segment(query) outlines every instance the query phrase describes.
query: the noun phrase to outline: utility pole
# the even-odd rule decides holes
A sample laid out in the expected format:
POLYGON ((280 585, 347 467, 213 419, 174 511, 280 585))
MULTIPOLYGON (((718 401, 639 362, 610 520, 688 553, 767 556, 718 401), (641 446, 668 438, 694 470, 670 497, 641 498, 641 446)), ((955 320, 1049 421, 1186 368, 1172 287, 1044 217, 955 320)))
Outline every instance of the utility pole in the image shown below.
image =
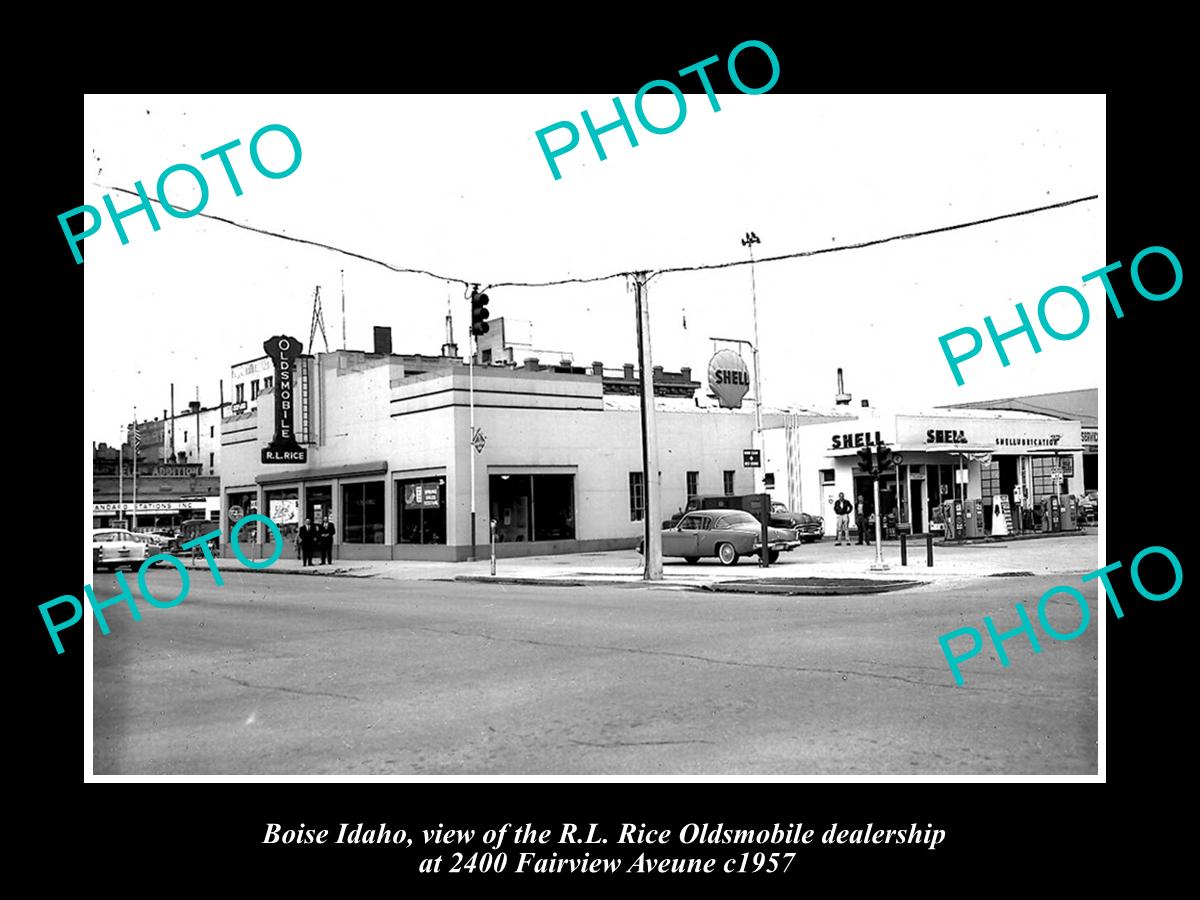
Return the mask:
POLYGON ((119 462, 118 503, 118 512, 117 519, 122 521, 125 519, 123 505, 123 467, 125 454, 124 451, 125 439, 127 435, 125 427, 123 425, 121 438, 119 444, 119 462))
MULTIPOLYGON (((345 302, 344 279, 344 269, 340 270, 341 284, 341 298, 342 330, 343 344, 342 349, 346 350, 346 321, 345 302)), ((310 347, 311 349, 311 340, 310 347)))
MULTIPOLYGON (((755 438, 754 447, 760 451, 760 458, 765 455, 763 446, 762 433, 761 392, 759 360, 759 340, 756 293, 756 285, 753 246, 761 242, 756 233, 749 231, 741 241, 742 245, 747 247, 750 256, 752 287, 752 301, 754 340, 752 348, 753 354, 754 382, 756 415, 755 438)), ((755 471, 755 493, 764 491, 761 472, 765 470, 765 465, 755 471)))
POLYGON ((131 530, 136 531, 137 525, 137 500, 136 496, 137 482, 138 452, 140 440, 136 408, 134 406, 133 427, 133 469, 132 473, 133 477, 132 488, 132 511, 131 530))
POLYGON ((647 293, 647 271, 633 273, 640 373, 644 501, 644 580, 653 581, 662 580, 663 576, 658 456, 648 298, 647 293))

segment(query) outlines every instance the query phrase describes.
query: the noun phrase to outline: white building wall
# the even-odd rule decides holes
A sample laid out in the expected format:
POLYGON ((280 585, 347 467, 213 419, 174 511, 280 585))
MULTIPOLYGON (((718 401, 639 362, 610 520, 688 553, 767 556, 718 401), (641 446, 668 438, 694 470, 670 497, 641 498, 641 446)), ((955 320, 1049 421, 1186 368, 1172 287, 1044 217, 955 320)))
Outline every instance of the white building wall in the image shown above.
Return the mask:
MULTIPOLYGON (((483 454, 476 454, 469 442, 468 376, 465 370, 399 379, 395 367, 385 362, 355 372, 322 366, 319 385, 311 392, 317 399, 320 443, 309 445, 306 471, 387 459, 385 543, 366 552, 415 552, 412 545, 395 546, 395 481, 442 471, 447 479, 447 529, 452 547, 470 547, 470 468, 474 455, 478 544, 485 547, 489 536, 489 475, 506 471, 569 471, 575 473, 575 542, 621 542, 630 547, 642 533, 642 522, 630 519, 629 472, 642 469, 640 415, 636 410, 607 408, 599 377, 541 372, 476 370, 476 425, 487 437, 483 454)), ((753 491, 753 471, 742 467, 742 449, 751 446, 754 416, 751 412, 670 409, 660 398, 657 416, 661 478, 661 512, 664 519, 686 504, 686 471, 700 471, 699 492, 723 494, 723 472, 734 471, 734 493, 753 491)), ((257 412, 226 420, 222 491, 253 489, 260 474, 293 468, 262 466, 260 454, 273 429, 273 392, 260 395, 257 412)), ((335 512, 340 513, 340 497, 335 486, 335 512)))

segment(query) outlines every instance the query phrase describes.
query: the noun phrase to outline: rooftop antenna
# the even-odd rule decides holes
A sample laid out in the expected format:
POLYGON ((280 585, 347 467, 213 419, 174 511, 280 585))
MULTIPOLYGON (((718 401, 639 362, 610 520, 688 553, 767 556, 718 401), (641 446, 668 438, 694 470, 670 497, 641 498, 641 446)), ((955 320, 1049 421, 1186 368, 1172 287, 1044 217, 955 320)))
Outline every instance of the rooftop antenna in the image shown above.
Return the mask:
POLYGON ((326 334, 323 314, 323 310, 320 298, 320 286, 317 285, 314 292, 312 318, 309 342, 310 352, 315 346, 314 341, 318 328, 319 328, 325 347, 325 352, 329 352, 329 347, 326 334))
MULTIPOLYGON (((343 346, 342 349, 346 350, 346 323, 345 302, 344 279, 344 268, 340 272, 341 281, 342 325, 343 346)), ((312 345, 310 340, 310 349, 312 345)))

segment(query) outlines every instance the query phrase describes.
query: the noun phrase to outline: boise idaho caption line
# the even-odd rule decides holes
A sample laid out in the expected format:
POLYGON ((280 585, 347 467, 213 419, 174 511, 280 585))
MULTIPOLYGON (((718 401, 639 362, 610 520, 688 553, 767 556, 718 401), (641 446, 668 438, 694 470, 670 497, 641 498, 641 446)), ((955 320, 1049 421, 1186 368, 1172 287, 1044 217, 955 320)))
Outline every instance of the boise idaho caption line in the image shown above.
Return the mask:
MULTIPOLYGON (((1037 616, 1044 632, 1055 641, 1071 641, 1082 635, 1090 624, 1091 616, 1086 599, 1078 589, 1064 584, 1052 588, 1042 594, 1037 603, 1037 616), (1046 604, 1053 597, 1060 594, 1070 595, 1081 608, 1081 622, 1075 630, 1067 633, 1060 633, 1052 627, 1046 616, 1046 604)), ((1142 597, 1154 601, 1164 601, 1175 595, 1182 586, 1182 568, 1179 560, 1173 552, 1162 546, 1149 546, 1135 556, 1130 567, 1130 576, 1136 590, 1142 597), (1143 559, 1152 553, 1162 555, 1170 561, 1174 574, 1174 584, 1169 590, 1157 594, 1146 590, 1139 573, 1139 567, 1143 559)), ((958 686, 962 686, 964 681, 959 664, 979 654, 983 648, 982 634, 976 627, 962 627, 939 636, 938 641, 958 686), (957 636, 973 636, 973 646, 961 655, 952 655, 949 642, 957 636)), ((1041 653, 1041 648, 1027 611, 1020 601, 1015 606, 1020 625, 1009 631, 998 633, 991 617, 983 616, 983 623, 991 639, 1002 667, 1010 667, 1010 661, 1004 649, 1004 642, 1023 633, 1029 638, 1034 653, 1041 653)), ((1124 618, 1124 613, 1109 578, 1109 573, 1122 567, 1120 560, 1081 576, 1082 584, 1099 579, 1117 618, 1124 618)))
MULTIPOLYGON (((172 554, 162 553, 146 558, 138 570, 137 579, 141 595, 153 606, 164 609, 176 606, 185 600, 190 589, 190 578, 184 562, 172 554), (163 601, 153 596, 145 582, 145 572, 159 560, 169 562, 181 575, 181 591, 173 600, 163 601)), ((248 568, 257 570, 266 569, 276 562, 282 554, 283 540, 280 530, 274 521, 260 514, 251 514, 242 517, 233 527, 230 538, 235 556, 241 564, 248 568), (268 559, 256 562, 243 555, 238 539, 241 527, 252 521, 263 521, 274 537, 275 553, 268 559)), ((78 624, 82 618, 83 608, 79 599, 73 595, 62 595, 37 607, 59 655, 65 651, 57 633, 78 624), (75 609, 69 620, 57 624, 52 621, 49 610, 59 604, 71 604, 75 609)), ((124 601, 128 603, 133 621, 141 621, 141 615, 122 572, 116 571, 115 576, 122 591, 110 599, 98 601, 90 584, 84 586, 83 590, 99 623, 103 635, 109 635, 110 629, 103 613, 104 609, 124 601)), ((198 548, 206 559, 215 584, 220 587, 224 583, 208 545, 209 541, 220 538, 220 530, 214 530, 182 545, 182 549, 198 548)))
MULTIPOLYGON (((198 214, 206 207, 209 197, 208 183, 199 169, 187 163, 177 163, 166 168, 158 177, 156 188, 156 199, 167 213, 174 218, 186 219, 198 214), (165 190, 167 178, 176 172, 187 172, 195 179, 200 191, 200 202, 190 210, 179 210, 168 202, 165 190)), ((302 153, 300 143, 292 129, 280 124, 269 124, 259 129, 250 139, 249 152, 252 163, 259 173, 268 179, 282 179, 293 173, 300 165, 302 153), (281 171, 272 171, 265 166, 260 158, 258 146, 263 136, 271 132, 281 132, 292 146, 293 159, 290 165, 281 171)), ((85 204, 57 216, 77 264, 83 264, 83 259, 77 245, 83 240, 97 233, 103 224, 103 217, 96 207, 85 204), (78 234, 73 233, 66 220, 80 213, 93 216, 93 224, 78 234)), ((141 181, 137 180, 134 185, 141 203, 120 212, 116 210, 110 194, 105 194, 102 198, 122 245, 129 244, 129 239, 121 220, 141 211, 146 213, 153 231, 157 232, 161 227, 141 181)), ((235 196, 242 196, 243 190, 227 154, 242 143, 236 139, 199 155, 201 160, 219 157, 235 196)))

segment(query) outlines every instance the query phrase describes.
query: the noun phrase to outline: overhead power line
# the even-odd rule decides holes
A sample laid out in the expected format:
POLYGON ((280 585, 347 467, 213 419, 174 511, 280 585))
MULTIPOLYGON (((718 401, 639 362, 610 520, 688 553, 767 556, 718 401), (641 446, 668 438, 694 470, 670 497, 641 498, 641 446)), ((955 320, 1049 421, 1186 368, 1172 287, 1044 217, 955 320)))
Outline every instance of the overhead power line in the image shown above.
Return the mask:
MULTIPOLYGON (((755 259, 757 265, 831 253, 862 249, 897 241, 929 236, 1064 208, 1097 199, 1098 195, 1093 195, 955 224, 846 244, 788 253, 755 259)), ((448 283, 462 284, 467 290, 479 281, 442 275, 426 269, 400 266, 336 246, 272 231, 200 211, 197 215, 260 234, 332 251, 352 258, 382 266, 396 273, 424 275, 448 283)), ((652 269, 648 267, 587 277, 570 277, 550 280, 498 282, 487 284, 482 290, 507 287, 533 288, 593 283, 631 276, 634 272, 649 271, 652 278, 662 274, 714 270, 749 265, 750 259, 737 259, 724 262, 652 269)), ((93 184, 97 187, 139 197, 136 192, 122 188, 93 184)), ((150 201, 161 204, 161 200, 151 197, 150 201)))

